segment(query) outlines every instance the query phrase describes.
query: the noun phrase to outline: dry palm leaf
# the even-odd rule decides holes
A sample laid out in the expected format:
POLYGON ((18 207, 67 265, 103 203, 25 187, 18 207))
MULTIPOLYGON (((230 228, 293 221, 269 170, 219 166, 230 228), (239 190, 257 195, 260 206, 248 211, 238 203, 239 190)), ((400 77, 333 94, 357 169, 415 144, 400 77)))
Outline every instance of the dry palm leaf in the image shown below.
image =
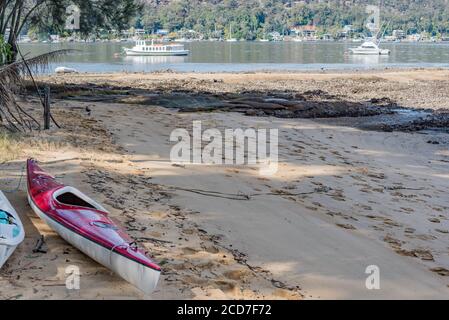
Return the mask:
POLYGON ((22 59, 16 62, 6 65, 0 67, 0 125, 11 131, 25 132, 35 129, 39 130, 40 126, 39 122, 22 108, 16 101, 15 96, 17 92, 25 87, 23 81, 25 79, 31 79, 40 98, 43 105, 43 99, 39 89, 34 80, 33 73, 45 71, 50 61, 53 61, 73 50, 58 50, 30 58, 26 58, 21 55, 22 59))

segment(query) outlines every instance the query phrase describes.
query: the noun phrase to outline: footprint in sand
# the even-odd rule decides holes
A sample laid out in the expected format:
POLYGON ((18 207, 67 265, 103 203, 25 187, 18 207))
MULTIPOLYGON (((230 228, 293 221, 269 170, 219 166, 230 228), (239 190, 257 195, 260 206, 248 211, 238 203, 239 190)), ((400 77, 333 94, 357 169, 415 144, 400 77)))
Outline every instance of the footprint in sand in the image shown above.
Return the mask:
POLYGON ((231 280, 218 280, 214 282, 219 288, 221 290, 225 293, 230 294, 237 296, 238 296, 241 291, 242 290, 238 287, 236 282, 231 280))
POLYGON ((372 207, 367 205, 361 204, 357 204, 357 206, 358 206, 362 209, 368 211, 372 211, 372 207))
POLYGON ((246 277, 250 275, 250 274, 249 270, 245 269, 236 269, 238 270, 234 270, 226 271, 224 274, 225 277, 232 280, 242 280, 246 277))
POLYGON ((386 235, 383 240, 390 245, 393 249, 397 250, 401 249, 401 247, 404 242, 401 241, 395 238, 394 238, 390 235, 386 235))
POLYGON ((214 254, 216 254, 220 252, 219 248, 218 248, 215 246, 212 245, 204 247, 204 250, 209 253, 214 254))
POLYGON ((421 260, 428 261, 434 261, 434 258, 432 254, 429 250, 425 249, 415 249, 410 252, 414 255, 412 256, 414 256, 421 259, 421 260))
POLYGON ((405 228, 404 231, 405 233, 410 234, 414 233, 416 230, 416 229, 409 227, 407 228, 405 228))
POLYGON ((337 226, 341 228, 350 230, 354 230, 356 229, 353 225, 347 224, 336 224, 337 226))
POLYGON ((430 268, 431 271, 436 273, 440 275, 441 276, 449 276, 449 270, 445 269, 447 268, 440 267, 430 268))
POLYGON ((400 208, 402 212, 404 212, 408 214, 414 213, 415 211, 415 210, 411 208, 402 207, 400 208))
POLYGON ((388 218, 384 218, 383 220, 383 224, 388 226, 401 227, 403 226, 401 224, 394 221, 388 218))
POLYGON ((282 289, 276 289, 273 293, 273 295, 282 299, 292 300, 297 299, 301 296, 296 293, 288 290, 282 289))
POLYGON ((183 253, 188 255, 192 255, 198 253, 199 251, 193 248, 187 247, 183 247, 185 248, 182 248, 183 253))

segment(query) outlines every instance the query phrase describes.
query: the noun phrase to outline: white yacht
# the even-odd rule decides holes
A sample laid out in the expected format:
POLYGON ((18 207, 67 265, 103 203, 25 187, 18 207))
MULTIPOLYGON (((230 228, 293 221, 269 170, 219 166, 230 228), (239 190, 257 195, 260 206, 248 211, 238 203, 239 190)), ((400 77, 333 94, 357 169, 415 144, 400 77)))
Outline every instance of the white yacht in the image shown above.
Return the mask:
POLYGON ((180 44, 163 44, 157 43, 156 45, 152 39, 151 44, 147 44, 146 40, 137 40, 134 47, 130 49, 131 48, 124 48, 126 55, 133 56, 183 56, 188 55, 190 51, 184 48, 184 45, 180 44))
POLYGON ((373 41, 369 40, 364 42, 359 46, 355 48, 351 48, 349 49, 352 54, 359 55, 388 55, 390 54, 390 50, 386 49, 382 49, 373 41))

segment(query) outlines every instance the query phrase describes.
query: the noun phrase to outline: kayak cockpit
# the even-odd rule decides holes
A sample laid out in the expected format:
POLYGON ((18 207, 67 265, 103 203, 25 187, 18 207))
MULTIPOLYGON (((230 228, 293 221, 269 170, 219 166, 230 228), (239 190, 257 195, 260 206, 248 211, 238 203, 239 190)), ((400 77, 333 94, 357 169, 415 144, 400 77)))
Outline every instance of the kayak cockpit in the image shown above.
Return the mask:
POLYGON ((96 209, 93 205, 85 201, 74 194, 69 192, 66 192, 55 198, 61 203, 69 205, 85 207, 89 208, 96 209))
POLYGON ((94 209, 107 213, 107 210, 99 204, 78 190, 72 187, 64 187, 54 192, 53 195, 54 200, 60 204, 71 206, 94 209))

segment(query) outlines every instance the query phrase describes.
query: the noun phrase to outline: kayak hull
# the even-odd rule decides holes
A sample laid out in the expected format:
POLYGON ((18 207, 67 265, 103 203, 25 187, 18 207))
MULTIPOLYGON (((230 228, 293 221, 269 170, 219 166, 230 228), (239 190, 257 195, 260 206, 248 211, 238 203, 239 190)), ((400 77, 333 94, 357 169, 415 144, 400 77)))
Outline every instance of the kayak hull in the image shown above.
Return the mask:
POLYGON ((106 211, 99 205, 76 189, 56 184, 54 179, 41 171, 39 167, 34 166, 33 162, 29 162, 28 167, 29 176, 33 177, 33 172, 37 172, 33 179, 29 179, 28 196, 29 203, 35 213, 66 241, 94 260, 111 270, 147 294, 151 293, 156 288, 161 270, 143 251, 132 244, 132 239, 108 217, 106 211), (89 203, 98 208, 79 207, 72 205, 68 206, 58 202, 58 195, 69 192, 83 198, 89 203), (46 185, 50 188, 33 189, 33 181, 41 187, 46 185))

